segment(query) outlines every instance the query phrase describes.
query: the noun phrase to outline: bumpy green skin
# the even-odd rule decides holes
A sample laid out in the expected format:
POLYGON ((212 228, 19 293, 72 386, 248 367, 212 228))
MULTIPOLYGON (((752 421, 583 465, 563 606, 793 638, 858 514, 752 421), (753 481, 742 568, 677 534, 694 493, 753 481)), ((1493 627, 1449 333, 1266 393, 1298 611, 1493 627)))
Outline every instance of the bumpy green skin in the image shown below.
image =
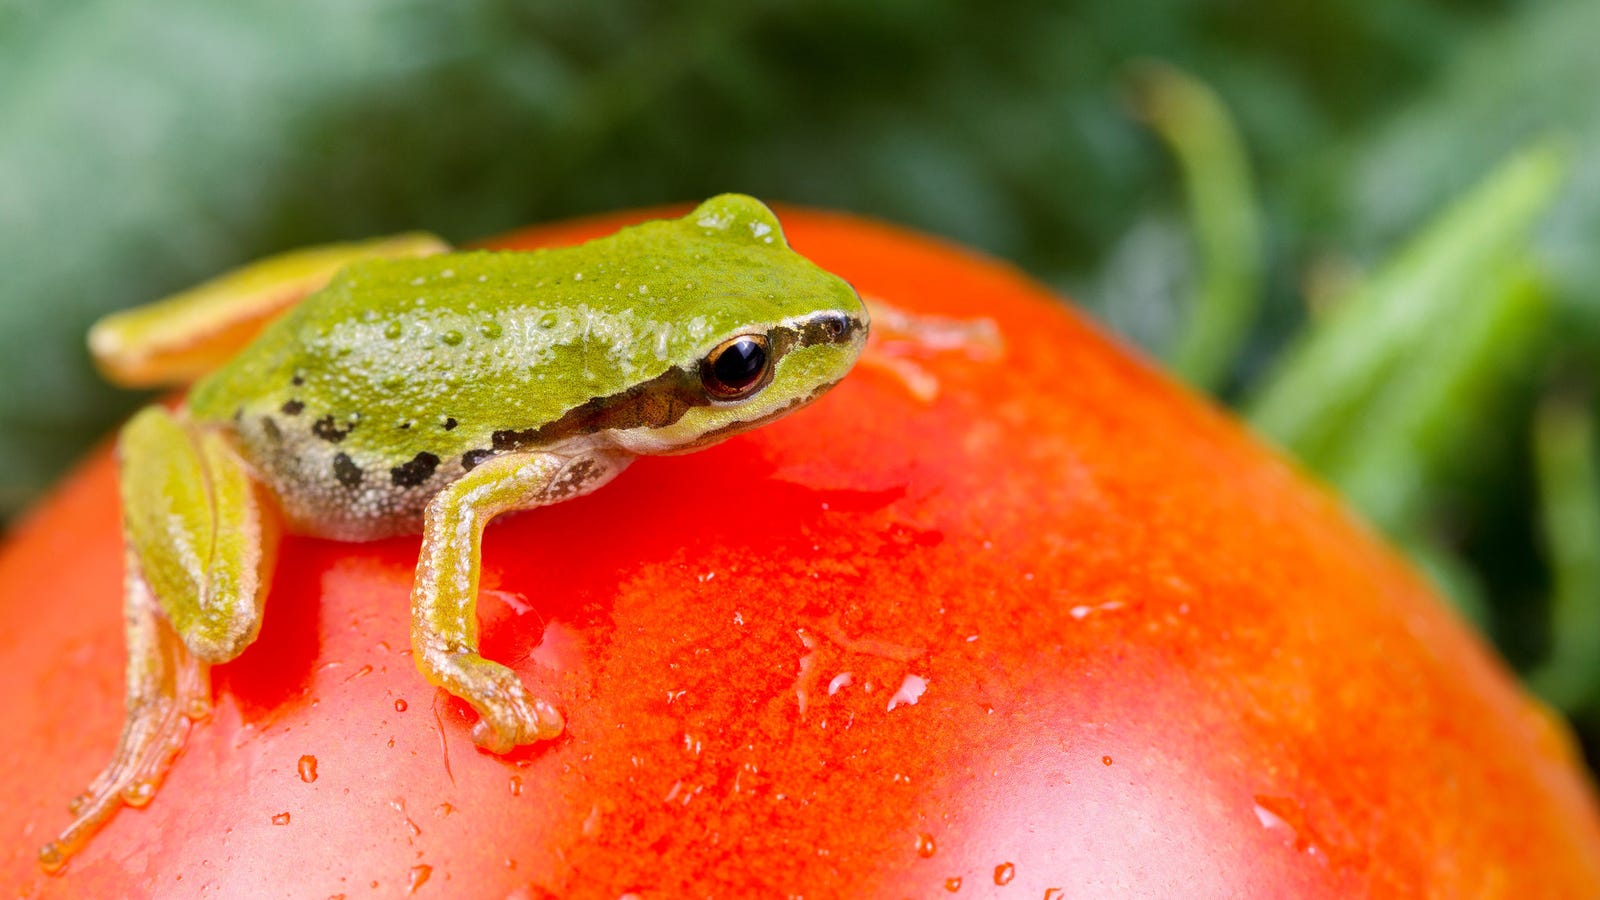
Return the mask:
MULTIPOLYGON (((195 386, 187 405, 194 420, 232 424, 244 452, 280 498, 295 530, 353 539, 414 530, 426 499, 491 453, 554 446, 576 437, 621 431, 631 420, 609 400, 670 387, 676 372, 692 383, 700 358, 725 337, 803 323, 820 312, 843 312, 855 326, 851 341, 797 349, 779 362, 773 383, 750 404, 763 414, 809 399, 847 371, 865 336, 865 310, 849 285, 790 250, 772 213, 751 198, 724 194, 681 219, 650 222, 577 247, 526 252, 478 252, 356 263, 277 322, 229 364, 195 386)), ((759 418, 750 411, 698 409, 683 423, 628 446, 633 452, 668 452, 697 446, 701 434, 759 418)), ((669 412, 647 409, 661 423, 669 412)))

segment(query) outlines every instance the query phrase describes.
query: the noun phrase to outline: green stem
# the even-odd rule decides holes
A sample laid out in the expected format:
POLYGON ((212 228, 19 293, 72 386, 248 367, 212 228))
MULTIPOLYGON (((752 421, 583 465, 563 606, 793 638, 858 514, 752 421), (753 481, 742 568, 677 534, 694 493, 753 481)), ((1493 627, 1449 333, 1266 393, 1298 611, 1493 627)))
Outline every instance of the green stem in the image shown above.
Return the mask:
POLYGON ((1544 402, 1536 422, 1535 447, 1544 546, 1553 575, 1554 591, 1551 607, 1551 646, 1548 658, 1528 676, 1528 684, 1551 704, 1571 714, 1595 702, 1600 684, 1600 468, 1596 461, 1595 421, 1585 406, 1560 397, 1544 402))
POLYGON ((1214 92, 1194 78, 1165 64, 1145 63, 1133 70, 1133 102, 1138 112, 1169 147, 1179 165, 1187 195, 1190 220, 1199 259, 1200 283, 1188 322, 1169 358, 1175 372, 1197 388, 1214 391, 1222 384, 1256 316, 1262 292, 1262 236, 1247 157, 1226 108, 1214 92))

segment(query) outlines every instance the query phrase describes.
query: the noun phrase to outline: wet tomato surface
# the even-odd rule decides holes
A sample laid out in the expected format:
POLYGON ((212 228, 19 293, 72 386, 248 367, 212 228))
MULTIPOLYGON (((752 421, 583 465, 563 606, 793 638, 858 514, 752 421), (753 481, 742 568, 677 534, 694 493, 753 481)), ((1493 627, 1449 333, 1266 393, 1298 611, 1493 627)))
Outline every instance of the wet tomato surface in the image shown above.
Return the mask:
MULTIPOLYGON (((148 808, 124 811, 57 877, 38 872, 34 853, 68 819, 64 807, 112 753, 121 720, 120 554, 113 467, 102 451, 14 530, 0 554, 0 688, 7 721, 0 749, 0 880, 25 896, 247 896, 720 897, 1583 896, 1600 892, 1600 830, 1592 794, 1557 730, 1423 584, 1325 495, 1224 417, 1115 345, 1012 270, 941 243, 847 217, 792 209, 783 214, 792 244, 875 298, 912 313, 994 321, 1004 350, 889 342, 830 395, 790 418, 697 455, 643 460, 595 496, 504 520, 487 531, 482 611, 485 651, 558 700, 569 726, 561 739, 499 758, 473 748, 471 710, 424 683, 409 658, 407 605, 417 540, 355 545, 295 538, 284 544, 259 643, 213 673, 216 703, 148 808)), ((614 218, 524 232, 515 244, 570 242, 615 228, 614 218)))

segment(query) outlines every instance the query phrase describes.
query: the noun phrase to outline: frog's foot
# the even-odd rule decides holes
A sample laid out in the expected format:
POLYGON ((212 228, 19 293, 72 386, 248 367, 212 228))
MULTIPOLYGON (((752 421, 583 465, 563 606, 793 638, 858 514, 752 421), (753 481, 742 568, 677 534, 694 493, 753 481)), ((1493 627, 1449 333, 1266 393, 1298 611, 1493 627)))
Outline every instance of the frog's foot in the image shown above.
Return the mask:
POLYGON ((558 737, 564 729, 564 719, 549 701, 532 696, 512 670, 472 652, 456 651, 427 656, 421 663, 429 680, 467 701, 482 717, 472 731, 473 741, 484 749, 497 754, 508 753, 516 747, 558 737))
POLYGON ((152 634, 154 654, 135 660, 135 670, 130 672, 127 719, 113 760, 68 807, 75 817, 54 841, 40 849, 39 862, 47 871, 57 871, 123 806, 141 807, 149 803, 175 758, 184 745, 192 722, 207 718, 211 711, 208 667, 189 653, 177 635, 163 622, 149 621, 129 624, 152 634))

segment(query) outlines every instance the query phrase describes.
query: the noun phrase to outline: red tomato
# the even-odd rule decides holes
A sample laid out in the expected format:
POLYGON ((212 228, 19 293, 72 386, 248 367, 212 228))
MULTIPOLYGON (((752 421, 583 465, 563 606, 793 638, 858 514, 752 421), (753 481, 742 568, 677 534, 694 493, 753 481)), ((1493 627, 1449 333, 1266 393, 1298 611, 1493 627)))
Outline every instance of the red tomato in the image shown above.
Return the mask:
MULTIPOLYGON (((1012 270, 935 241, 843 216, 790 209, 783 218, 794 246, 875 297, 916 313, 993 318, 1006 344, 999 360, 946 351, 920 361, 939 388, 930 401, 881 368, 865 366, 807 411, 698 455, 644 460, 594 496, 499 522, 486 536, 483 614, 486 652, 558 699, 569 728, 560 740, 500 758, 473 748, 470 709, 425 684, 409 659, 407 606, 417 539, 356 545, 295 538, 285 543, 259 643, 214 673, 216 716, 196 729, 151 806, 123 812, 56 878, 39 873, 34 853, 67 819, 65 804, 110 756, 121 721, 120 551, 112 464, 102 451, 15 531, 0 556, 0 688, 9 734, 0 762, 0 881, 37 896, 192 896, 685 897, 1044 897, 1591 896, 1600 891, 1600 826, 1593 795, 1556 729, 1433 593, 1337 505, 1218 412, 1133 358, 1012 270)), ((512 245, 570 242, 615 228, 619 218, 528 231, 512 245)))

